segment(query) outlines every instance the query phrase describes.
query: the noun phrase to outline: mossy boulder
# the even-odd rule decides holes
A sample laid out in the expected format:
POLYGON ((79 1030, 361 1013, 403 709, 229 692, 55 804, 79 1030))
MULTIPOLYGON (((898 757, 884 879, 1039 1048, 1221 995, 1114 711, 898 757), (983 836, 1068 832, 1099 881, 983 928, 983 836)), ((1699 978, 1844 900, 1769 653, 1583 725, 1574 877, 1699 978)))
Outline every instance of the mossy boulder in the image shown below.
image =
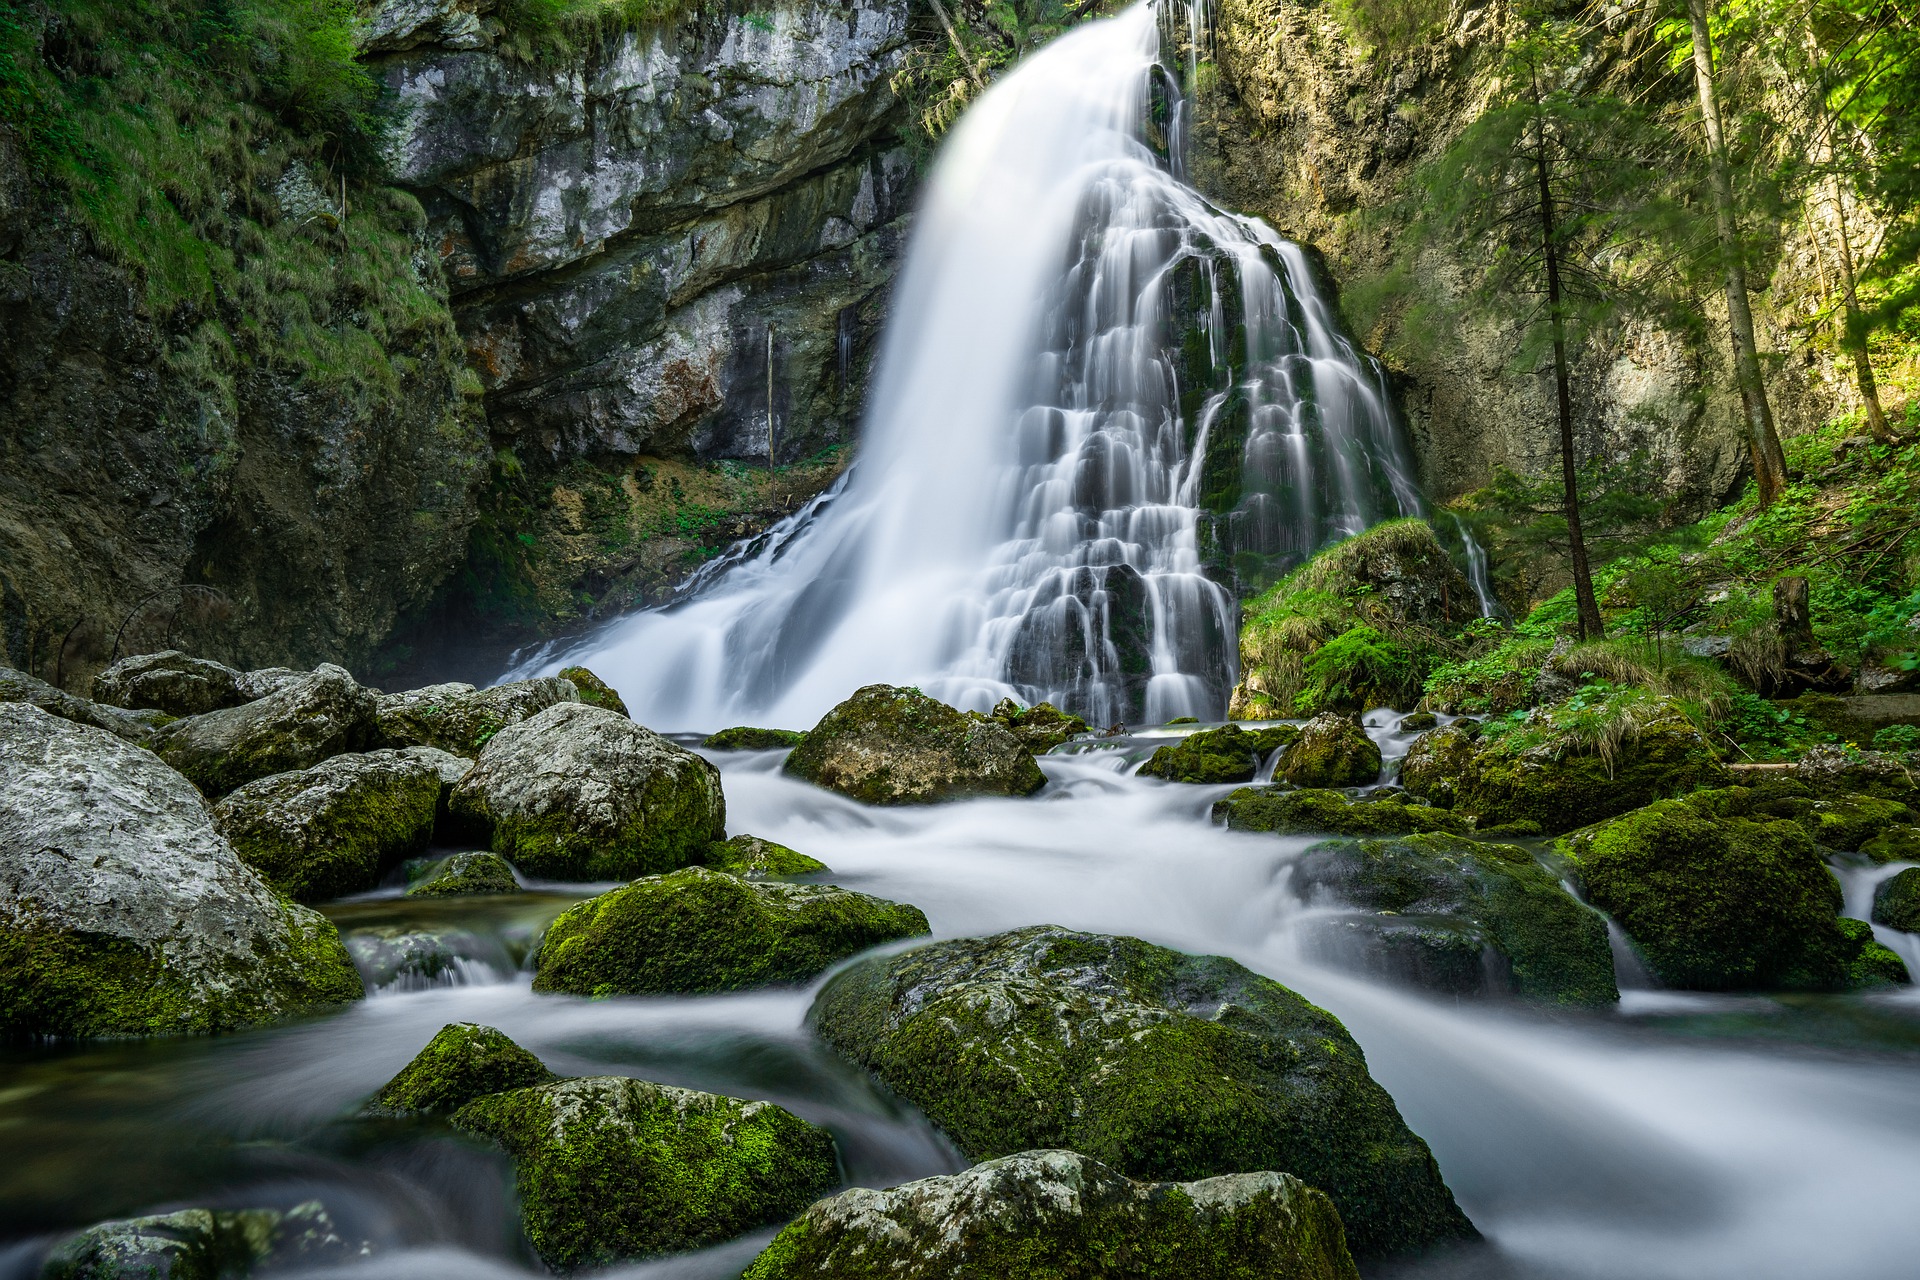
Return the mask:
POLYGON ((1858 851, 1884 832, 1897 827, 1911 827, 1920 817, 1903 802, 1866 795, 1853 794, 1810 802, 1802 820, 1816 844, 1837 851, 1858 851))
POLYGON ((376 887, 384 870, 430 842, 439 810, 444 783, 435 761, 405 752, 389 750, 336 756, 308 769, 262 777, 243 785, 217 802, 213 809, 215 825, 244 860, 278 890, 301 902, 320 902, 376 887))
POLYGON ((805 735, 797 731, 737 726, 710 735, 701 743, 705 749, 729 751, 789 749, 797 745, 805 735))
POLYGON ((1408 792, 1440 808, 1452 808, 1456 802, 1458 782, 1468 775, 1477 752, 1478 722, 1455 723, 1423 733, 1412 742, 1400 763, 1399 782, 1408 792))
POLYGON ((1327 1195, 1283 1172, 1240 1173, 1188 1183, 1138 1183, 1089 1157, 1070 1151, 1042 1149, 989 1160, 957 1175, 930 1178, 885 1190, 851 1189, 815 1204, 787 1227, 747 1270, 742 1280, 949 1280, 953 1277, 1041 1277, 1063 1280, 1358 1280, 1338 1215, 1327 1195))
POLYGON ((1396 724, 1396 732, 1404 734, 1430 731, 1438 727, 1438 718, 1434 713, 1426 711, 1418 711, 1402 717, 1396 724))
POLYGON ((1872 910, 1873 922, 1890 928, 1907 932, 1920 933, 1920 867, 1906 869, 1880 883, 1876 888, 1872 910))
POLYGON ((1920 806, 1920 774, 1907 759, 1893 753, 1826 744, 1810 748, 1794 766, 1793 776, 1819 796, 1869 795, 1914 806, 1920 806))
POLYGON ((807 980, 839 961, 880 943, 929 933, 926 916, 915 908, 832 886, 751 881, 701 866, 640 880, 570 908, 550 925, 539 949, 533 989, 594 996, 734 990, 807 980))
POLYGON ((510 863, 497 855, 487 852, 469 851, 426 862, 410 882, 405 896, 412 898, 424 898, 510 894, 520 891, 510 863))
POLYGON ((1874 939, 1872 925, 1865 921, 1843 917, 1839 923, 1846 940, 1842 951, 1847 955, 1847 986, 1853 990, 1909 984, 1913 980, 1905 962, 1896 952, 1874 939))
POLYGON ((1377 780, 1381 772, 1382 754, 1356 717, 1322 713, 1300 728, 1296 740, 1286 749, 1279 762, 1277 774, 1295 786, 1313 788, 1365 786, 1377 780))
POLYGON ((450 1115, 467 1103, 484 1096, 551 1083, 560 1079, 536 1057, 496 1028, 472 1023, 451 1023, 444 1026, 408 1064, 374 1095, 366 1110, 373 1115, 450 1115))
POLYGON ((1920 826, 1896 826, 1884 830, 1862 844, 1858 851, 1880 864, 1902 861, 1920 861, 1920 826))
POLYGON ((266 696, 244 704, 175 721, 154 733, 151 749, 211 797, 219 797, 251 781, 274 774, 307 769, 333 756, 358 751, 367 745, 372 728, 374 696, 340 667, 326 664, 286 684, 266 696))
POLYGON ((239 705, 249 699, 239 688, 244 673, 213 660, 195 658, 174 649, 122 659, 92 677, 93 700, 121 708, 158 710, 174 717, 188 717, 239 705))
POLYGON ((22 1035, 87 1036, 205 1033, 250 1026, 359 999, 365 991, 333 925, 317 913, 287 902, 246 866, 216 829, 199 793, 151 754, 101 730, 65 721, 23 704, 0 704, 0 931, 0 1032, 22 1035))
POLYGON ((1354 907, 1365 914, 1329 918, 1319 941, 1341 959, 1451 994, 1509 994, 1544 1005, 1605 1006, 1618 999, 1606 922, 1600 914, 1578 900, 1523 849, 1429 832, 1391 840, 1327 841, 1313 847, 1294 865, 1291 887, 1312 905, 1354 907))
POLYGON ((1048 701, 1024 708, 1010 698, 1004 698, 988 713, 990 718, 1006 727, 1021 743, 1037 756, 1090 730, 1085 719, 1061 710, 1048 701))
POLYGON ((824 1040, 927 1113, 970 1159, 982 1160, 1036 1148, 1072 1148, 1134 1178, 1176 1181, 1267 1170, 1291 1173, 1332 1196, 1356 1255, 1396 1253, 1472 1236, 1474 1230, 1454 1203, 1425 1144, 1406 1128, 1391 1098, 1368 1076, 1364 1055, 1337 1019, 1280 985, 1224 958, 1188 956, 1135 939, 1036 926, 986 938, 942 942, 899 955, 869 958, 834 976, 815 1001, 813 1021, 824 1040))
POLYGON ((466 1104, 452 1117, 455 1126, 499 1143, 514 1159, 525 1233, 543 1262, 563 1272, 712 1245, 793 1216, 839 1182, 832 1136, 772 1103, 747 1101, 621 1077, 587 1077, 485 1096, 466 1104))
POLYGON ((0 666, 0 702, 35 706, 49 714, 75 723, 103 729, 137 745, 148 745, 155 730, 170 722, 172 717, 157 711, 131 711, 81 698, 21 671, 0 666))
POLYGON ((1190 734, 1177 743, 1161 747, 1139 768, 1139 775, 1186 783, 1217 784, 1251 781, 1270 752, 1293 744, 1301 732, 1294 725, 1247 731, 1236 725, 1227 725, 1217 729, 1190 734))
POLYGON ((1575 861, 1589 901, 1619 922, 1661 982, 1674 987, 1704 990, 1838 990, 1852 985, 1851 970, 1863 947, 1858 937, 1842 927, 1840 888, 1804 828, 1792 820, 1742 815, 1743 799, 1738 788, 1656 803, 1574 834, 1563 846, 1575 861))
POLYGON ((59 1242, 48 1254, 40 1272, 41 1280, 225 1280, 254 1272, 342 1266, 360 1258, 369 1246, 346 1236, 320 1201, 309 1201, 287 1209, 210 1210, 195 1208, 164 1214, 99 1223, 59 1242))
POLYGON ((786 759, 784 770, 789 774, 871 805, 932 803, 971 796, 1025 796, 1044 787, 1045 778, 1030 752, 1009 729, 995 720, 962 713, 914 689, 871 684, 828 712, 786 759))
POLYGON ((470 830, 487 832, 491 848, 529 876, 568 880, 614 880, 667 871, 702 859, 710 845, 725 835, 725 807, 719 771, 708 761, 618 714, 578 702, 562 702, 498 732, 489 740, 472 770, 454 788, 449 804, 454 818, 470 830))
POLYGON ((1270 786, 1238 789, 1212 806, 1211 819, 1235 831, 1376 836, 1438 831, 1464 835, 1472 824, 1462 815, 1438 808, 1403 791, 1393 791, 1369 800, 1356 800, 1340 790, 1270 786))
POLYGON ((782 845, 752 835, 742 834, 710 846, 705 865, 747 879, 809 875, 829 872, 826 864, 782 845))
POLYGON ((590 670, 581 666, 569 666, 559 671, 558 676, 574 686, 580 701, 629 717, 630 713, 617 691, 590 670))
POLYGON ((375 740, 380 747, 432 746, 469 759, 476 758, 493 737, 509 726, 526 721, 557 705, 582 702, 578 686, 569 679, 553 676, 507 683, 482 690, 466 683, 446 683, 398 693, 379 695, 373 712, 375 740))

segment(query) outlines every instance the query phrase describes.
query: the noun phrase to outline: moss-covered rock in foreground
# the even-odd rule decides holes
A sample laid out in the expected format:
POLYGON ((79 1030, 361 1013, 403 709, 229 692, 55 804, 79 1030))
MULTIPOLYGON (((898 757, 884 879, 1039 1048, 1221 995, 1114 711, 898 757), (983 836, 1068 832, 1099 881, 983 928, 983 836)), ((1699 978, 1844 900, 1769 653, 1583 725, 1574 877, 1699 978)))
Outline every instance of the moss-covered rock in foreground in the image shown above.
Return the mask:
POLYGON ((1391 1099, 1368 1075, 1363 1053, 1336 1019, 1282 986, 1221 957, 1192 957, 1140 941, 1037 926, 982 939, 956 940, 861 962, 833 978, 815 1002, 813 1018, 824 1039, 928 1114, 975 1161, 1037 1148, 1072 1148, 1135 1178, 1174 1181, 1267 1170, 1291 1173, 1332 1197, 1357 1255, 1394 1253, 1473 1236, 1473 1228, 1455 1204, 1425 1144, 1407 1129, 1391 1099))
POLYGON ((731 751, 788 749, 796 746, 805 735, 798 731, 737 726, 710 735, 701 743, 706 749, 731 751))
POLYGON ((481 690, 465 683, 446 683, 398 693, 378 695, 373 711, 374 733, 378 745, 393 748, 432 746, 466 758, 475 758, 501 730, 531 718, 556 705, 583 701, 577 685, 569 679, 553 676, 513 682, 481 690))
POLYGON ((435 860, 423 860, 417 877, 413 878, 406 892, 407 897, 446 897, 508 894, 518 892, 519 886, 510 864, 496 854, 470 851, 435 860))
POLYGON ((260 777, 309 768, 332 756, 360 750, 367 742, 372 726, 374 696, 337 665, 323 664, 312 672, 286 682, 270 694, 243 704, 175 721, 156 732, 150 746, 163 760, 194 782, 206 795, 217 797, 260 777))
POLYGON ((590 670, 581 666, 569 666, 559 671, 558 676, 574 686, 581 702, 598 706, 624 716, 631 714, 618 692, 590 670))
POLYGON ((363 985, 331 922, 273 892, 216 831, 202 799, 190 784, 152 755, 102 730, 71 723, 25 705, 0 703, 0 1034, 86 1036, 208 1033, 258 1024, 362 998, 363 985))
POLYGON ((1362 786, 1378 780, 1383 758, 1379 748, 1367 734, 1357 717, 1332 714, 1318 715, 1300 729, 1297 738, 1282 755, 1276 773, 1286 781, 1300 787, 1318 788, 1362 786))
POLYGON ((1605 918, 1569 894, 1552 875, 1521 848, 1474 841, 1450 834, 1430 833, 1389 840, 1327 841, 1313 847, 1295 864, 1291 885, 1312 904, 1350 906, 1369 914, 1327 919, 1319 941, 1338 957, 1452 994, 1511 994, 1542 1004, 1601 1006, 1618 1000, 1605 918))
POLYGON ((1083 718, 1060 710, 1048 701, 1029 707, 1022 707, 1010 698, 1003 698, 991 711, 989 717, 1007 728, 1025 746, 1037 756, 1090 730, 1083 718))
POLYGON ((782 845, 752 835, 742 834, 710 846, 705 865, 749 880, 825 873, 830 870, 826 864, 782 845))
POLYGON ((1920 867, 1906 869, 1879 884, 1876 889, 1872 911, 1873 922, 1902 931, 1920 933, 1920 867))
POLYGON ((159 711, 131 711, 78 697, 24 672, 0 665, 0 703, 15 703, 35 706, 49 714, 76 723, 103 729, 137 745, 148 745, 154 731, 173 719, 159 711))
POLYGON ((1589 900, 1618 921, 1656 974, 1668 986, 1706 990, 1838 990, 1854 985, 1854 969, 1864 945, 1860 936, 1842 925, 1840 888, 1804 828, 1794 821, 1752 814, 1746 788, 1729 788, 1654 804, 1574 834, 1563 845, 1576 861, 1589 900))
POLYGON ((188 1209, 166 1214, 99 1223, 58 1243, 47 1255, 40 1280, 225 1280, 258 1271, 342 1266, 363 1255, 367 1243, 346 1238, 322 1203, 309 1200, 290 1209, 220 1210, 188 1209))
POLYGON ((817 1203, 784 1230, 748 1269, 743 1280, 949 1280, 953 1277, 1045 1277, 1049 1280, 1358 1280, 1338 1215, 1327 1196, 1288 1174, 1254 1171, 1187 1183, 1141 1183, 1073 1151, 1041 1150, 1000 1157, 955 1175, 926 1179, 881 1191, 856 1188, 817 1203))
POLYGON ((1437 831, 1464 835, 1472 825, 1463 815, 1433 806, 1403 791, 1392 791, 1369 800, 1355 800, 1342 791, 1327 789, 1296 789, 1274 786, 1241 788, 1213 804, 1211 818, 1235 831, 1378 836, 1437 831))
POLYGON ((994 720, 962 713, 914 689, 871 684, 828 712, 786 759, 785 772, 868 804, 918 804, 975 796, 1024 796, 1040 789, 1046 780, 1030 752, 1009 729, 994 720))
POLYGON ((642 879, 573 907, 550 924, 539 950, 533 989, 593 996, 734 990, 809 979, 839 961, 882 942, 927 934, 929 924, 919 909, 832 886, 751 881, 697 866, 667 875, 642 879))
POLYGON ((374 1095, 367 1112, 382 1115, 449 1115, 478 1097, 551 1083, 559 1078, 533 1055, 495 1028, 471 1023, 451 1023, 442 1028, 414 1059, 374 1095))
POLYGON ((564 1271, 712 1245, 796 1214, 839 1181, 832 1136, 771 1103, 746 1101, 620 1077, 587 1077, 482 1097, 462 1107, 452 1118, 455 1126, 494 1140, 514 1157, 526 1236, 548 1266, 564 1271))
POLYGON ((1285 725, 1249 731, 1230 724, 1217 729, 1190 734, 1179 742, 1158 748, 1150 759, 1139 768, 1139 775, 1186 783, 1215 784, 1252 781, 1268 753, 1294 743, 1301 733, 1297 727, 1285 725))
POLYGON ((456 820, 489 834, 490 847, 529 876, 570 880, 613 880, 666 871, 701 860, 712 843, 725 837, 725 806, 718 769, 699 756, 611 711, 577 702, 562 702, 491 737, 472 770, 454 788, 449 805, 456 820))
POLYGON ((1919 819, 1911 808, 1901 802, 1868 795, 1850 794, 1812 801, 1801 820, 1816 844, 1836 851, 1858 851, 1888 830, 1910 826, 1919 819))

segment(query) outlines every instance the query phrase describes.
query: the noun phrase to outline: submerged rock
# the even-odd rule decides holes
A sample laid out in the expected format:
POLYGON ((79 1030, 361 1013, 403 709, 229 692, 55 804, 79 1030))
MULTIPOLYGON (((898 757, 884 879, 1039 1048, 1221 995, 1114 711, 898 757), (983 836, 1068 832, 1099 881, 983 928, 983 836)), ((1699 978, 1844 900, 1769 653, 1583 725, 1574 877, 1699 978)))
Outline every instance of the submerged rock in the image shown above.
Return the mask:
POLYGON ((785 772, 869 804, 930 803, 971 796, 1021 796, 1044 787, 1045 776, 1014 733, 996 721, 966 715, 914 689, 871 684, 828 712, 786 759, 785 772))
POLYGON ((1876 889, 1872 910, 1873 922, 1897 930, 1920 933, 1920 867, 1906 869, 1879 884, 1876 889))
POLYGON ((746 1271, 743 1280, 944 1280, 959 1276, 1006 1277, 1044 1276, 1053 1280, 1241 1280, 1256 1276, 1290 1280, 1358 1280, 1337 1212, 1326 1195, 1285 1173, 1250 1172, 1185 1183, 1139 1183, 1084 1155, 1066 1150, 1036 1150, 990 1160, 956 1175, 924 1179, 887 1190, 851 1189, 815 1204, 785 1229, 746 1271))
POLYGON ((1510 994, 1544 1004, 1607 1006, 1618 999, 1606 922, 1600 914, 1579 901, 1522 849, 1433 832, 1391 840, 1330 841, 1314 846, 1295 864, 1291 886, 1311 904, 1352 906, 1370 914, 1335 919, 1324 927, 1323 943, 1344 937, 1364 948, 1361 965, 1382 968, 1397 977, 1454 994, 1510 994))
POLYGON ((49 714, 72 722, 102 729, 142 746, 149 742, 155 730, 170 721, 166 713, 151 711, 133 711, 97 703, 71 694, 35 677, 10 668, 0 667, 0 702, 35 706, 49 714))
POLYGON ((725 833, 725 809, 719 771, 706 760, 614 712, 576 702, 563 702, 494 734, 471 771, 455 787, 449 804, 456 819, 490 833, 491 848, 529 876, 568 880, 620 879, 667 871, 699 860, 725 833))
POLYGON ((928 921, 919 909, 832 886, 750 881, 700 866, 666 875, 642 879, 571 908, 550 925, 540 947, 533 989, 595 996, 733 990, 809 979, 839 961, 882 942, 929 933, 928 921))
POLYGON ((484 1096, 465 1105, 452 1117, 455 1126, 493 1140, 513 1156, 526 1236, 548 1267, 568 1270, 699 1248, 790 1218, 840 1179, 831 1135, 770 1102, 752 1102, 621 1077, 588 1077, 484 1096))
POLYGON ((569 666, 559 671, 558 676, 574 685, 580 701, 612 711, 620 715, 630 717, 630 713, 617 691, 584 666, 569 666))
POLYGON ((829 872, 826 864, 779 844, 750 835, 743 834, 710 846, 705 865, 714 869, 750 879, 804 875, 829 872))
POLYGON ((1160 747, 1139 770, 1139 775, 1186 783, 1215 784, 1252 781, 1267 756, 1274 750, 1291 745, 1301 734, 1295 726, 1280 726, 1252 731, 1230 724, 1220 728, 1191 734, 1177 743, 1160 747))
POLYGON ((121 659, 93 677, 92 688, 95 701, 129 709, 152 709, 177 717, 193 716, 238 705, 250 699, 240 689, 242 673, 219 662, 191 657, 177 650, 168 650, 121 659))
POLYGON ((260 777, 309 768, 330 757, 355 751, 365 745, 372 725, 374 694, 360 687, 344 669, 328 663, 261 698, 236 706, 176 721, 154 734, 152 749, 209 796, 218 797, 260 777))
POLYGON ((1364 1055, 1337 1020, 1286 988, 1221 957, 1192 957, 1132 939, 1037 926, 990 937, 937 943, 905 954, 870 958, 837 975, 816 998, 813 1016, 821 1037, 927 1113, 975 1161, 1035 1148, 1070 1147, 1137 1179, 1181 1180, 1269 1170, 1293 1174, 1333 1197, 1356 1255, 1393 1253, 1473 1236, 1424 1143, 1407 1129, 1391 1099, 1367 1074, 1364 1055))
POLYGON ((417 898, 508 894, 519 892, 519 886, 510 864, 496 854, 484 852, 464 852, 431 862, 421 868, 419 876, 408 887, 406 897, 417 898))
POLYGON ((398 693, 379 695, 374 711, 375 735, 381 747, 432 746, 469 759, 477 757, 494 736, 510 725, 522 723, 559 704, 583 701, 575 682, 556 676, 507 683, 482 690, 465 683, 446 683, 398 693))
POLYGON ((1048 701, 1029 707, 1022 707, 1010 698, 1004 698, 989 712, 989 717, 1009 729, 1021 743, 1037 756, 1090 730, 1084 719, 1061 710, 1048 701))
POLYGON ((738 726, 709 735, 702 743, 703 748, 726 751, 787 749, 796 746, 805 735, 796 731, 738 726))
POLYGON ((1394 791, 1370 800, 1355 800, 1342 791, 1327 789, 1296 789, 1277 787, 1241 788, 1212 805, 1211 819, 1236 831, 1374 836, 1440 831, 1459 835, 1471 830, 1471 823, 1462 815, 1433 806, 1403 791, 1394 791))
POLYGON ((1298 736, 1281 757, 1277 772, 1286 781, 1300 787, 1316 788, 1364 786, 1378 780, 1383 759, 1379 748, 1367 734, 1357 717, 1329 713, 1316 716, 1300 729, 1298 736))
POLYGON ((203 801, 186 780, 146 752, 100 730, 73 724, 27 706, 0 704, 0 913, 0 1030, 17 1034, 78 1036, 204 1033, 252 1025, 361 998, 364 989, 333 925, 316 912, 289 904, 269 889, 217 832, 203 801))
POLYGON ((213 810, 215 825, 247 863, 261 873, 273 887, 302 902, 319 902, 375 888, 384 869, 428 843, 434 830, 444 783, 437 762, 397 750, 335 756, 309 769, 272 775, 245 784, 217 802, 213 810))
POLYGON ((100 1223, 59 1243, 47 1256, 41 1274, 42 1280, 222 1280, 267 1268, 337 1265, 365 1255, 368 1243, 344 1238, 321 1201, 308 1201, 288 1210, 268 1209, 217 1211, 198 1209, 100 1223))
POLYGON ((444 1026, 408 1064, 375 1094, 366 1111, 376 1115, 449 1115, 474 1099, 493 1094, 551 1083, 560 1079, 535 1056, 495 1028, 471 1023, 451 1023, 444 1026))

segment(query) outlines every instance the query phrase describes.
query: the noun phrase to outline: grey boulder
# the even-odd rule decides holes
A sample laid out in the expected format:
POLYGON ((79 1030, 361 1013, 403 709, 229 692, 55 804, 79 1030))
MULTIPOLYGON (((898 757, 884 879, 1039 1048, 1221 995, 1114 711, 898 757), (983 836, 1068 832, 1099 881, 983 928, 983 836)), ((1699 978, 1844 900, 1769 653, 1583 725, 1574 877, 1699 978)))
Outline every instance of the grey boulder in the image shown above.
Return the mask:
POLYGON ((210 796, 220 796, 260 777, 311 767, 330 757, 362 749, 373 724, 374 696, 337 665, 323 664, 312 672, 281 684, 273 693, 244 704, 176 721, 155 734, 151 745, 157 754, 210 796))
POLYGON ((249 698, 240 690, 241 672, 216 661, 192 657, 175 649, 123 658, 93 677, 93 700, 122 708, 157 710, 176 717, 193 716, 238 705, 249 698))
POLYGON ((492 738, 507 726, 525 721, 555 705, 582 701, 575 683, 557 676, 513 682, 481 690, 465 683, 445 683, 399 693, 378 695, 375 710, 375 734, 378 744, 385 747, 432 746, 470 759, 476 757, 492 738))

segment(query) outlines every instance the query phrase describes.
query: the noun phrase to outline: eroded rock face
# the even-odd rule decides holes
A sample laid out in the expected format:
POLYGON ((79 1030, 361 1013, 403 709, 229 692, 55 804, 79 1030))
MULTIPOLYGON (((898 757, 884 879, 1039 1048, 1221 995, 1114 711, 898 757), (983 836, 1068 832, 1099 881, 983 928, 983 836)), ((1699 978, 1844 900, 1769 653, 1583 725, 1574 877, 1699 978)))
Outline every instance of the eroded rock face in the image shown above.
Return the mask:
POLYGON ((333 925, 316 912, 287 904, 245 865, 216 830, 203 800, 187 781, 146 752, 99 730, 68 723, 27 706, 0 704, 0 751, 8 762, 0 787, 0 1027, 12 1033, 73 1036, 201 1033, 239 1028, 362 997, 362 985, 333 925))
POLYGON ((1223 1280, 1259 1275, 1299 1280, 1358 1280, 1338 1216, 1327 1196, 1288 1174, 1265 1172, 1235 1174, 1189 1183, 1138 1183, 1077 1152, 1042 1149, 986 1161, 958 1175, 925 1179, 883 1191, 856 1188, 817 1203, 785 1229, 745 1273, 745 1280, 942 1280, 959 1275, 1022 1276, 1040 1267, 1057 1280, 1223 1280))
POLYGON ((354 751, 365 744, 372 729, 375 698, 342 668, 326 663, 306 675, 283 684, 266 696, 244 704, 176 721, 153 735, 152 750, 210 796, 220 796, 251 781, 273 774, 309 768, 332 756, 354 751))
POLYGON ((974 1160, 1050 1146, 1075 1149, 1133 1178, 1184 1179, 1267 1170, 1291 1173, 1331 1195, 1358 1256, 1407 1250, 1474 1235, 1421 1140, 1406 1129, 1390 1097, 1367 1075, 1364 1056, 1337 1020, 1287 989, 1224 958, 1187 956, 1139 941, 1038 926, 986 938, 937 943, 908 953, 862 961, 835 977, 816 1000, 813 1017, 821 1037, 927 1113, 974 1160))
POLYGON ((130 711, 80 698, 26 673, 0 666, 0 702, 31 705, 62 719, 103 729, 131 742, 147 744, 154 729, 166 723, 168 718, 164 713, 149 711, 130 711))
POLYGON ((968 716, 916 690, 872 684, 831 710, 789 755, 783 767, 787 773, 869 804, 919 804, 982 795, 1025 796, 1045 786, 1045 778, 1028 749, 1003 725, 994 720, 968 716))
POLYGON ((399 693, 377 695, 374 709, 375 735, 380 745, 390 747, 429 746, 473 759, 499 731, 561 703, 582 701, 575 682, 557 676, 536 678, 480 689, 466 683, 445 683, 399 693))
POLYGON ((455 787, 449 804, 456 819, 490 833, 491 848, 530 876, 573 880, 622 879, 668 871, 699 860, 725 832, 725 805, 718 770, 704 759, 614 712, 577 702, 563 702, 500 731, 488 741, 473 769, 455 787))
POLYGON ((130 709, 152 709, 177 717, 192 716, 240 704, 249 699, 240 690, 242 673, 224 664, 190 656, 175 649, 125 658, 93 676, 94 701, 130 709))

